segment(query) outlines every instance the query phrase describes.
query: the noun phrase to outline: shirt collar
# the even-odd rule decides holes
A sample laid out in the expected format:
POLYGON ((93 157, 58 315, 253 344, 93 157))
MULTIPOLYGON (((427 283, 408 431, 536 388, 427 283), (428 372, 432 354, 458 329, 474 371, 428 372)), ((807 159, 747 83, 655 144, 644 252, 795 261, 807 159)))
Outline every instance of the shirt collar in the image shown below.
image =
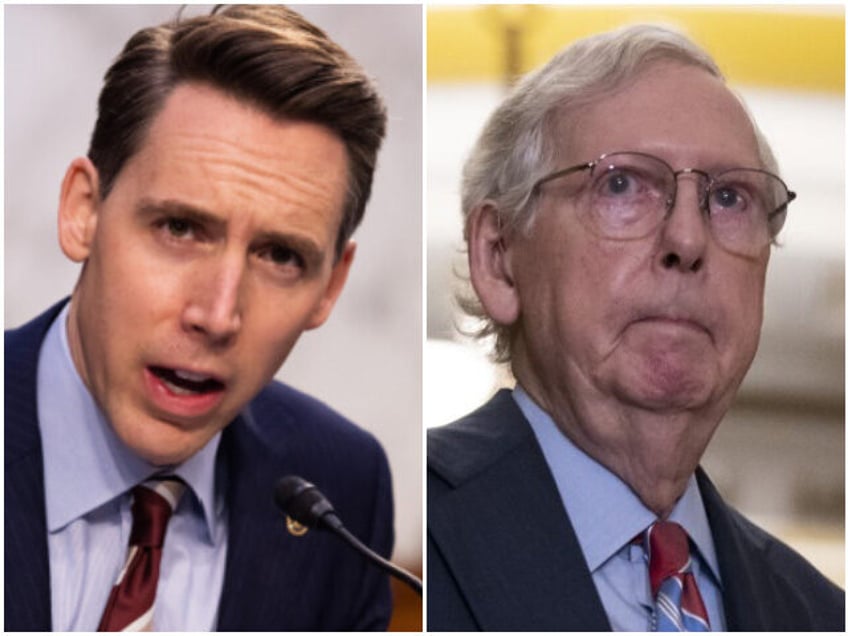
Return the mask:
MULTIPOLYGON (((37 402, 39 426, 43 445, 47 523, 49 532, 54 532, 121 495, 152 475, 163 471, 135 455, 115 434, 76 370, 68 344, 66 327, 70 302, 49 329, 40 351, 37 382, 37 402)), ((210 541, 215 536, 220 517, 216 508, 215 479, 215 457, 220 438, 219 432, 202 450, 167 473, 181 477, 191 488, 201 505, 210 541)))
MULTIPOLYGON (((657 520, 655 514, 647 508, 625 482, 574 444, 558 427, 548 413, 541 409, 521 387, 517 386, 513 392, 513 397, 528 421, 540 445, 590 570, 594 572, 623 547, 657 520)), ((693 474, 688 483, 685 492, 675 506, 669 518, 684 527, 709 567, 716 581, 720 581, 718 564, 713 541, 699 489, 693 474)))

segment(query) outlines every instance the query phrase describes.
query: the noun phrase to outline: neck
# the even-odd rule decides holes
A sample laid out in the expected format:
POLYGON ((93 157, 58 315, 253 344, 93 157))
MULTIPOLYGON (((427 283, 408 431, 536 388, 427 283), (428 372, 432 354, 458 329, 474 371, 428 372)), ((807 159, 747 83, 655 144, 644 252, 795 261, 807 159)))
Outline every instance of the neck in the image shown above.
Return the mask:
POLYGON ((550 415, 558 427, 574 444, 623 480, 649 509, 662 519, 667 517, 683 493, 724 413, 721 409, 680 410, 665 412, 646 409, 586 390, 571 390, 567 387, 552 386, 539 382, 531 375, 515 369, 516 378, 538 405, 550 415))

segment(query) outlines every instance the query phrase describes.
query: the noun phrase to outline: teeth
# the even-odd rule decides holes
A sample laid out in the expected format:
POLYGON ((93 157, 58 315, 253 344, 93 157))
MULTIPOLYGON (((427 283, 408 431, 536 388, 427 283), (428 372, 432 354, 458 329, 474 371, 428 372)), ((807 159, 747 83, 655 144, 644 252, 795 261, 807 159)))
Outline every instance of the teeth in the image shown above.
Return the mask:
POLYGON ((174 370, 174 375, 182 379, 194 382, 201 382, 205 381, 211 377, 203 375, 181 370, 174 370))
POLYGON ((185 388, 179 386, 173 383, 166 380, 163 380, 168 387, 174 394, 181 395, 191 395, 195 394, 195 391, 185 388))
POLYGON ((152 366, 149 371, 166 385, 171 392, 178 395, 202 394, 217 391, 223 391, 224 384, 212 376, 172 368, 152 366))

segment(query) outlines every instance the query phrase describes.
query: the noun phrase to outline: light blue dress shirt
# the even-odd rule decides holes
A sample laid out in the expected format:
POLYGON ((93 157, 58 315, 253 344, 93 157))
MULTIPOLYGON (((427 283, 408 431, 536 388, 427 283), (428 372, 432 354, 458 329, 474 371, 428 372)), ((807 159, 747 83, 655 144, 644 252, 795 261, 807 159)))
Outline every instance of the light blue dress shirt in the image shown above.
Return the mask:
MULTIPOLYGON (((134 455, 116 436, 78 374, 71 357, 66 327, 69 304, 50 328, 40 352, 37 383, 37 404, 44 462, 53 630, 58 631, 96 631, 109 595, 125 559, 132 522, 129 489, 161 470, 134 455)), ((226 558, 227 534, 223 494, 224 466, 216 466, 216 453, 221 434, 216 435, 197 455, 166 472, 180 476, 189 485, 169 524, 163 552, 153 626, 158 631, 207 631, 215 629, 226 558)))
MULTIPOLYGON (((513 397, 530 424, 545 456, 612 627, 616 631, 652 631, 653 610, 646 553, 641 544, 631 542, 658 519, 623 481, 572 443, 560 430, 549 415, 538 406, 519 385, 513 392, 513 397)), ((702 500, 696 481, 692 475, 683 495, 674 508, 669 519, 678 523, 686 530, 697 548, 692 554, 693 572, 706 607, 713 632, 726 630, 721 593, 721 584, 715 548, 702 500)))

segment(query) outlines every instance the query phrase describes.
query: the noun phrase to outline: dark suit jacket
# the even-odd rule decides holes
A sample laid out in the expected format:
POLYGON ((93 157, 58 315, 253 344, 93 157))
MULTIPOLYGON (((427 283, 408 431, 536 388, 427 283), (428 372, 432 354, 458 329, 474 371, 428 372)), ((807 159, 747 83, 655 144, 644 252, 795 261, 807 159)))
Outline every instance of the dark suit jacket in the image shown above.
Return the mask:
MULTIPOLYGON (((531 428, 508 391, 502 391, 481 408, 453 424, 428 431, 428 510, 427 629, 434 631, 610 631, 610 626, 553 478, 531 428)), ((723 501, 704 473, 698 470, 697 477, 716 547, 722 581, 727 626, 729 630, 812 631, 844 630, 844 592, 823 577, 798 554, 745 519, 723 501)))
MULTIPOLYGON (((392 608, 387 577, 328 532, 313 529, 300 538, 287 533, 284 517, 272 501, 275 481, 285 474, 298 474, 317 485, 329 498, 350 531, 387 558, 393 544, 391 483, 386 458, 377 440, 319 402, 277 382, 263 390, 223 432, 218 461, 226 462, 229 536, 225 576, 218 613, 218 629, 254 631, 365 630, 386 628, 392 608)), ((38 355, 45 333, 61 308, 61 303, 33 321, 5 336, 5 630, 51 630, 51 602, 41 443, 37 421, 36 374, 38 355)))

